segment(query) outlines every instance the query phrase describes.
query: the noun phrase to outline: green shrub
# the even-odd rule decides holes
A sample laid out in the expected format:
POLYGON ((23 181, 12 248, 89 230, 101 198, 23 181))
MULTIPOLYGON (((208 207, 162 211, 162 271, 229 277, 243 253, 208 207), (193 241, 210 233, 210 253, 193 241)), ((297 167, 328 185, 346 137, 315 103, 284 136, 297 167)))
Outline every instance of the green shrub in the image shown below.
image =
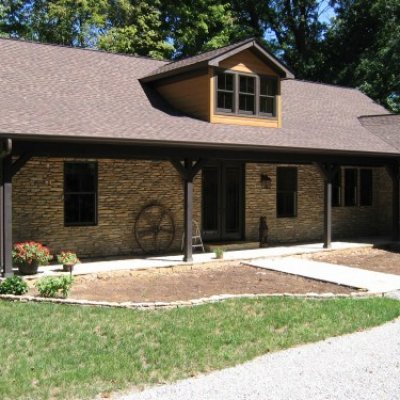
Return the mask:
POLYGON ((25 294, 28 290, 28 286, 27 284, 21 277, 17 276, 7 277, 3 282, 0 283, 0 294, 6 294, 21 295, 25 294))
POLYGON ((217 259, 222 259, 224 254, 224 249, 220 247, 218 247, 214 249, 214 252, 217 259))
POLYGON ((61 293, 62 297, 66 298, 68 295, 71 286, 73 282, 73 278, 69 276, 62 276, 60 277, 46 277, 41 279, 35 283, 35 285, 39 292, 41 296, 46 297, 55 297, 61 293))

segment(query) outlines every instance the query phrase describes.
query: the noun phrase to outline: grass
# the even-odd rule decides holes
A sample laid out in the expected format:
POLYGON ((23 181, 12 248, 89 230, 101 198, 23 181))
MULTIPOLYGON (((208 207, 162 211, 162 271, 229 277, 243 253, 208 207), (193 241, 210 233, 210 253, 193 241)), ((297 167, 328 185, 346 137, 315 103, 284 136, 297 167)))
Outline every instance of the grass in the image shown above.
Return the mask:
POLYGON ((390 299, 376 298, 359 300, 347 299, 326 300, 322 301, 278 298, 266 298, 254 300, 234 300, 196 307, 161 311, 141 311, 44 304, 0 302, 0 399, 56 399, 87 398, 136 385, 140 386, 162 382, 167 382, 240 363, 266 353, 325 338, 368 328, 396 318, 400 315, 400 303, 390 299))

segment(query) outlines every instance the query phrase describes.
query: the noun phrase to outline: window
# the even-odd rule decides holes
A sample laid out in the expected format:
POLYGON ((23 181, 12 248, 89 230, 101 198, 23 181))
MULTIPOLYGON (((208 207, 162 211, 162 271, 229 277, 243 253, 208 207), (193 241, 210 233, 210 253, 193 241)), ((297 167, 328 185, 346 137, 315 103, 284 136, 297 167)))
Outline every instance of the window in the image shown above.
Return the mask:
POLYGON ((97 225, 97 163, 93 162, 81 162, 77 163, 71 162, 64 163, 64 222, 66 226, 72 226, 97 225))
POLYGON ((277 167, 277 217, 297 217, 297 168, 293 167, 277 167))
POLYGON ((360 172, 360 206, 372 206, 373 200, 373 187, 372 170, 370 169, 361 169, 360 172))
POLYGON ((341 170, 340 170, 339 169, 334 177, 332 184, 332 206, 335 207, 341 206, 342 203, 341 198, 342 189, 341 186, 341 175, 342 177, 341 170))
POLYGON ((255 78, 248 76, 239 76, 239 113, 250 114, 255 114, 255 78))
POLYGON ((276 78, 270 77, 251 75, 247 75, 229 72, 217 73, 217 94, 216 98, 217 108, 217 112, 264 117, 271 117, 276 116, 276 97, 278 93, 278 82, 276 78))
POLYGON ((220 73, 217 78, 218 83, 217 96, 217 109, 220 111, 233 113, 234 109, 234 75, 230 74, 220 73))
MULTIPOLYGON (((362 168, 344 168, 344 198, 343 204, 346 206, 373 206, 373 173, 372 169, 362 168)), ((332 205, 335 205, 335 182, 333 185, 333 190, 332 205)), ((343 202, 339 193, 339 203, 343 202)), ((340 177, 339 182, 340 184, 340 177)))
POLYGON ((276 79, 269 78, 265 77, 260 77, 260 86, 259 107, 259 111, 261 115, 265 115, 272 116, 276 115, 275 106, 275 98, 277 91, 277 83, 276 79))
POLYGON ((352 169, 348 168, 344 170, 344 177, 345 181, 344 184, 345 188, 344 193, 344 205, 347 206, 356 206, 358 201, 357 196, 358 187, 357 176, 357 169, 351 168, 352 169))

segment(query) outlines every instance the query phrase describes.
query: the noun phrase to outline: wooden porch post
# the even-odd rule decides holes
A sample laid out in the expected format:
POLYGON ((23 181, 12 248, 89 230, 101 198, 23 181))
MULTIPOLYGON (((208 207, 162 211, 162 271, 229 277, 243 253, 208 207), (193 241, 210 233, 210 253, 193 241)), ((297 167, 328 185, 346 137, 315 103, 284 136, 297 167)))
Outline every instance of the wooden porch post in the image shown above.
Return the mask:
POLYGON ((324 241, 323 248, 331 248, 332 232, 332 180, 325 180, 324 185, 324 241))
MULTIPOLYGON (((193 261, 192 246, 192 239, 193 203, 193 177, 189 174, 184 174, 186 175, 183 180, 184 182, 184 261, 189 262, 193 261)), ((184 164, 185 171, 189 171, 192 167, 192 159, 185 159, 184 164)))
POLYGON ((332 183, 339 169, 339 168, 336 164, 320 163, 316 163, 321 175, 324 179, 324 212, 323 235, 323 248, 331 248, 332 234, 332 183))
POLYGON ((208 160, 203 159, 199 159, 194 163, 193 159, 189 158, 185 158, 183 164, 179 160, 171 159, 170 161, 182 178, 184 187, 184 257, 184 261, 189 262, 193 261, 192 239, 193 233, 193 179, 208 160))
POLYGON ((399 163, 395 162, 386 166, 386 169, 392 181, 392 241, 400 241, 400 170, 399 163))
POLYGON ((3 249, 3 273, 5 277, 13 275, 12 264, 12 190, 12 159, 11 155, 7 155, 2 161, 3 165, 2 184, 2 227, 3 249))

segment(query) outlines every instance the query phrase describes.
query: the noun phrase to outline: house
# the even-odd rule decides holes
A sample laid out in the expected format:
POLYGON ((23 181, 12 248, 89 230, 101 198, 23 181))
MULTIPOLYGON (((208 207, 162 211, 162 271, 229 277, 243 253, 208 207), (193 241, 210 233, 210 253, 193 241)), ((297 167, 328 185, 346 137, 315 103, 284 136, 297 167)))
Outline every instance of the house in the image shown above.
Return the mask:
POLYGON ((142 251, 179 251, 184 232, 184 260, 191 261, 192 218, 199 223, 204 241, 257 241, 260 217, 267 217, 271 242, 321 241, 329 248, 331 238, 392 234, 395 240, 399 240, 399 198, 400 116, 393 115, 358 90, 296 80, 292 72, 253 38, 176 62, 158 61, 146 58, 0 38, 0 135, 2 146, 0 257, 3 275, 12 274, 11 245, 17 241, 34 240, 47 244, 54 251, 70 248, 82 256, 124 255, 142 251))

